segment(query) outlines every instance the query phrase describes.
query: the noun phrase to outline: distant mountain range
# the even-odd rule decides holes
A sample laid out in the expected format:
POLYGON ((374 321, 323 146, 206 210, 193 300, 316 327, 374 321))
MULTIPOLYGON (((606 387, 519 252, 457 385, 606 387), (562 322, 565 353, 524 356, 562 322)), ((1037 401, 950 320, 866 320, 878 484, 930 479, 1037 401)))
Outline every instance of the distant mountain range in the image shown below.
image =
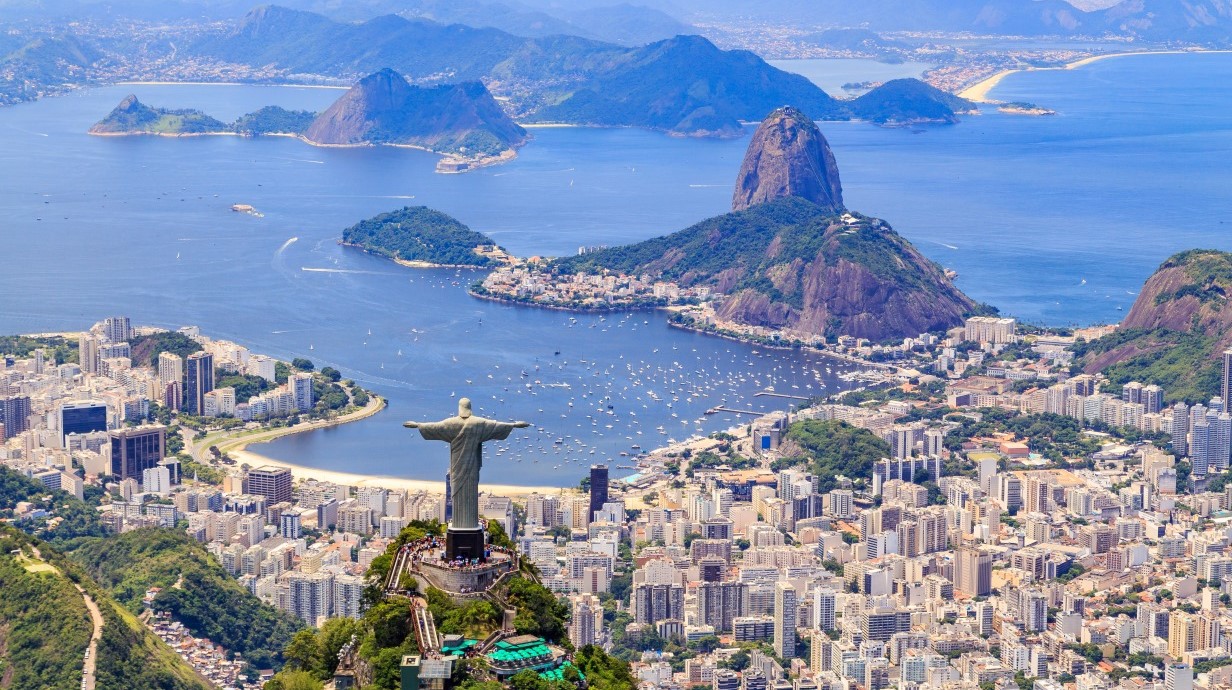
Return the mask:
MULTIPOLYGON (((483 28, 497 28, 517 36, 536 37, 555 35, 572 35, 624 45, 635 46, 695 31, 690 25, 662 10, 635 3, 612 0, 580 6, 569 3, 554 3, 536 7, 513 0, 283 0, 281 4, 289 8, 314 12, 341 21, 364 21, 378 16, 395 14, 410 18, 421 18, 444 24, 461 24, 483 28)), ((254 8, 253 0, 66 0, 0 0, 0 17, 15 21, 30 18, 118 18, 150 21, 235 19, 254 8)))
POLYGON ((876 90, 854 102, 839 102, 804 77, 779 70, 748 51, 723 51, 701 36, 679 36, 633 49, 573 36, 522 38, 500 31, 386 16, 359 23, 341 23, 313 13, 266 5, 253 11, 233 30, 208 36, 183 49, 189 54, 208 59, 281 69, 290 74, 345 75, 372 72, 388 67, 424 83, 484 80, 498 94, 508 98, 514 117, 525 122, 555 122, 608 126, 637 126, 685 135, 738 135, 743 121, 754 121, 784 103, 793 103, 813 119, 836 120, 859 118, 881 123, 914 122, 953 122, 965 103, 913 79, 876 90))
MULTIPOLYGON (((1111 0, 808 0, 636 0, 633 4, 607 0, 345 0, 282 0, 288 7, 317 12, 342 21, 363 21, 386 13, 502 30, 516 36, 538 38, 564 34, 630 46, 641 45, 683 33, 696 33, 689 22, 760 22, 823 28, 843 27, 864 28, 876 31, 931 31, 1020 36, 1129 36, 1157 42, 1180 41, 1223 44, 1232 41, 1232 4, 1225 0, 1122 0, 1108 8, 1111 0)), ((212 20, 240 17, 253 6, 249 0, 67 0, 0 0, 0 16, 14 21, 35 18, 174 20, 179 19, 212 20)))
POLYGON ((558 4, 544 9, 535 9, 518 3, 483 0, 353 0, 342 4, 326 0, 290 0, 286 6, 326 15, 339 20, 363 20, 386 14, 395 14, 410 18, 421 18, 444 24, 460 24, 482 28, 496 28, 521 37, 542 37, 554 35, 571 35, 629 46, 637 46, 681 34, 696 33, 694 28, 663 11, 636 4, 625 3, 583 7, 558 4))
POLYGON ((772 22, 835 27, 860 27, 878 31, 920 31, 969 32, 988 35, 1043 36, 1049 35, 1130 36, 1153 41, 1184 41, 1225 43, 1232 39, 1232 4, 1225 0, 1124 0, 1110 7, 1098 9, 1103 3, 1077 2, 1082 6, 1095 9, 1087 12, 1064 0, 812 0, 808 2, 793 0, 759 0, 755 7, 744 0, 671 0, 678 15, 686 19, 719 18, 728 21, 751 18, 772 22))

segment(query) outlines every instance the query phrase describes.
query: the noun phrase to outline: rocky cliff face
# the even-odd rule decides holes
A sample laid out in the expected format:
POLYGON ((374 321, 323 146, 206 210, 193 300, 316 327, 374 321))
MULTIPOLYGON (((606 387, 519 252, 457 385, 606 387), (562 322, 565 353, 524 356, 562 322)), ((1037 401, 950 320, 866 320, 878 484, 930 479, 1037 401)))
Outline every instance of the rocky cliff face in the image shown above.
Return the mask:
POLYGON ((105 118, 91 127, 88 132, 96 134, 121 133, 156 123, 159 118, 159 113, 154 109, 140 102, 135 95, 130 94, 123 99, 105 118))
POLYGON ((526 143, 527 133, 504 113, 483 84, 475 82, 424 88, 411 85, 398 73, 388 68, 364 78, 319 116, 305 132, 305 138, 314 143, 335 145, 400 144, 420 146, 436 152, 469 155, 495 155, 526 143))
POLYGON ((558 260, 555 265, 563 272, 612 272, 650 276, 687 286, 704 285, 724 296, 716 314, 726 321, 822 336, 849 335, 881 342, 955 327, 980 307, 954 286, 941 267, 929 260, 883 221, 844 211, 839 173, 829 145, 810 119, 792 107, 774 110, 759 127, 748 148, 735 189, 733 211, 664 237, 558 260))
POLYGON ((1211 250, 1194 250, 1170 257, 1147 281, 1122 325, 1123 329, 1151 329, 1164 328, 1177 331, 1197 331, 1220 339, 1221 343, 1232 344, 1232 305, 1227 298, 1232 286, 1232 254, 1211 250))
POLYGON ((1078 361, 1087 373, 1104 373, 1113 385, 1135 381, 1163 386, 1168 401, 1203 402, 1221 393, 1222 352, 1232 346, 1232 306, 1227 299, 1232 290, 1232 254, 1213 250, 1191 250, 1171 257, 1147 280, 1129 313, 1116 332, 1094 341, 1076 346, 1078 361))
POLYGON ((766 117, 755 132, 743 160, 734 191, 732 211, 744 210, 756 204, 787 197, 801 197, 828 211, 837 212, 843 208, 842 192, 837 163, 827 141, 813 121, 795 108, 786 107, 776 110, 766 117))
POLYGON ((718 311, 719 317, 740 323, 821 335, 846 335, 880 341, 947 329, 962 323, 964 316, 976 309, 976 304, 953 286, 942 270, 882 221, 851 216, 846 221, 831 217, 811 224, 802 237, 791 237, 798 233, 780 234, 766 249, 767 261, 724 301, 718 311), (787 241, 816 245, 816 253, 780 261, 774 256, 787 241))

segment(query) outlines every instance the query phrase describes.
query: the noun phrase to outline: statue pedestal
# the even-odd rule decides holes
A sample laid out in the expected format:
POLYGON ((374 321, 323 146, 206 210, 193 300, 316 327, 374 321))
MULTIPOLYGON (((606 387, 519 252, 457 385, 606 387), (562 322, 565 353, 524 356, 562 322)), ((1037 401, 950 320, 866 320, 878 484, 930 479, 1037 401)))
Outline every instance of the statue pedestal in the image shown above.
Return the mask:
POLYGON ((484 561, 485 543, 483 528, 463 529, 451 527, 447 528, 446 541, 446 559, 451 561, 457 558, 462 558, 468 560, 478 559, 480 561, 484 561))

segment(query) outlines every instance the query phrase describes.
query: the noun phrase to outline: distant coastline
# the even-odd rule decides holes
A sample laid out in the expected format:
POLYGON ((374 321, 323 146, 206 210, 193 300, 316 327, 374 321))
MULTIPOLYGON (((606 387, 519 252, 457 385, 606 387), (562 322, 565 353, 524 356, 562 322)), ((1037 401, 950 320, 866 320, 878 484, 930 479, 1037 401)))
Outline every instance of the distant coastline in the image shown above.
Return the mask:
MULTIPOLYGON (((421 146, 410 144, 377 143, 333 144, 315 142, 300 134, 285 132, 274 132, 255 134, 231 131, 193 132, 163 132, 141 131, 105 132, 91 130, 87 132, 90 136, 109 137, 146 137, 183 138, 221 136, 230 136, 246 138, 267 137, 293 138, 311 146, 319 148, 341 148, 345 149, 386 147, 410 149, 426 152, 440 157, 436 165, 436 172, 442 174, 456 174, 513 161, 517 156, 516 150, 508 149, 495 156, 488 155, 471 157, 460 156, 456 154, 437 151, 421 146)), ((187 84, 177 82, 173 84, 187 84)))
POLYGON ((221 82, 199 81, 121 81, 111 83, 111 85, 122 86, 128 85, 139 86, 260 86, 276 87, 348 90, 348 86, 323 85, 319 84, 306 84, 290 82, 221 82))
POLYGON ((989 93, 1004 79, 1010 75, 1022 72, 1060 71, 1077 69, 1096 62, 1113 58, 1150 55, 1220 54, 1232 53, 1232 50, 1168 50, 1164 51, 1130 51, 1095 55, 1073 61, 1061 66, 1053 67, 1032 67, 1004 70, 982 80, 958 93, 959 97, 978 103, 989 104, 1000 104, 1000 102, 989 97, 989 93))

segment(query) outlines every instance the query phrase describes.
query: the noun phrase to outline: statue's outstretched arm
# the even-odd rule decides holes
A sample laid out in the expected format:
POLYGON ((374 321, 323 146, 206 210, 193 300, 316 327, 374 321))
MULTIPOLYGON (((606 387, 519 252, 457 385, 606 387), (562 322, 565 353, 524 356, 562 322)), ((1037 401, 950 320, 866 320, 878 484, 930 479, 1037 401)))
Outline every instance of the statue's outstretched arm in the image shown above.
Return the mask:
POLYGON ((530 426, 530 423, 523 421, 517 421, 512 424, 514 428, 526 428, 530 426))
POLYGON ((404 422, 403 426, 407 428, 417 428, 420 426, 420 422, 408 421, 404 422))

